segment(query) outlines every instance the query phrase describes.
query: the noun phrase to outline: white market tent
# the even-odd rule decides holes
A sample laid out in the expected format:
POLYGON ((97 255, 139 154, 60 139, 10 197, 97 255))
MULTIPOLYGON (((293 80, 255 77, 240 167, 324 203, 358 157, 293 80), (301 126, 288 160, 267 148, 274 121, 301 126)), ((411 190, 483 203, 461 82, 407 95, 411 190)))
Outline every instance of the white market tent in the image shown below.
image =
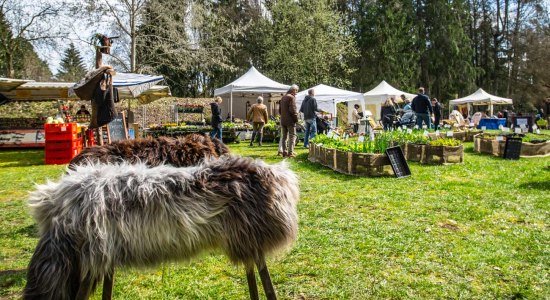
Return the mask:
MULTIPOLYGON (((318 108, 329 113, 335 116, 337 111, 336 106, 337 103, 344 102, 356 101, 362 103, 364 99, 362 93, 354 92, 341 89, 322 84, 309 88, 314 89, 315 93, 314 97, 317 101, 318 108)), ((296 99, 297 109, 299 110, 302 103, 305 97, 308 93, 309 89, 301 91, 296 95, 296 99)))
MULTIPOLYGON (((234 116, 233 107, 233 94, 236 93, 242 94, 246 92, 258 94, 271 93, 284 93, 289 90, 290 86, 279 83, 267 77, 259 72, 253 65, 246 73, 231 83, 214 91, 214 96, 219 96, 229 94, 229 107, 228 111, 231 116, 234 116)), ((243 111, 246 116, 246 110, 243 111)), ((240 113, 239 116, 244 115, 240 113)))
MULTIPOLYGON (((392 86, 384 80, 374 88, 367 92, 363 94, 365 99, 364 104, 364 108, 369 111, 373 114, 374 119, 379 119, 382 104, 390 97, 394 97, 396 101, 400 101, 400 96, 404 94, 406 98, 413 98, 417 95, 404 92, 397 89, 392 86)), ((352 113, 354 104, 359 104, 358 102, 348 103, 348 118, 351 118, 352 113)))
POLYGON ((490 94, 486 92, 480 87, 476 92, 468 96, 452 100, 449 101, 449 109, 456 105, 461 105, 465 104, 470 105, 488 105, 490 113, 490 115, 493 115, 493 105, 497 104, 498 105, 510 105, 514 103, 512 99, 495 96, 490 94))

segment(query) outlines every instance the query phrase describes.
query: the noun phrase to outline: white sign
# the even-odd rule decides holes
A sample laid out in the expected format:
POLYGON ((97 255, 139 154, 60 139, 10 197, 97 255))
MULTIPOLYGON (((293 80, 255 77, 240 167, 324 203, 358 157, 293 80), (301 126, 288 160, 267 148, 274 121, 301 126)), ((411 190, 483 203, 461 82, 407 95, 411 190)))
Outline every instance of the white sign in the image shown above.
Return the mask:
POLYGON ((427 129, 428 128, 427 125, 423 125, 422 127, 423 129, 427 129))
MULTIPOLYGON (((444 127, 447 128, 451 128, 451 125, 447 124, 445 124, 444 127)), ((472 122, 471 124, 473 124, 472 122)))
POLYGON ((522 133, 522 132, 521 128, 515 128, 515 133, 518 134, 522 133))
POLYGON ((408 134, 412 133, 412 129, 408 128, 407 131, 407 133, 410 133, 408 134))
POLYGON ((453 137, 453 131, 447 131, 446 134, 447 137, 453 137))
POLYGON ((416 125, 415 124, 414 129, 419 129, 419 127, 420 126, 416 125))
POLYGON ((532 129, 535 130, 539 127, 535 124, 533 124, 532 129))
POLYGON ((423 134, 424 136, 428 136, 428 131, 424 130, 423 134))
POLYGON ((332 138, 333 137, 333 133, 334 132, 330 131, 327 133, 327 137, 332 138))
POLYGON ((485 131, 486 130, 486 126, 482 126, 481 129, 481 130, 485 131))
POLYGON ((496 141, 503 141, 504 140, 503 136, 497 136, 496 139, 496 141))
POLYGON ((516 124, 521 127, 521 125, 522 125, 526 126, 528 123, 528 119, 526 118, 517 118, 516 120, 516 124))
POLYGON ((525 129, 527 126, 527 124, 521 123, 523 124, 519 124, 519 126, 521 129, 525 129))
POLYGON ((539 134, 540 134, 540 130, 538 129, 536 129, 536 133, 539 134))
POLYGON ((470 127, 474 127, 475 125, 472 121, 469 125, 470 127))
POLYGON ((402 129, 404 130, 407 129, 406 125, 402 125, 402 129))
POLYGON ((504 132, 510 132, 510 128, 506 127, 502 127, 501 131, 502 130, 504 132))
POLYGON ((362 134, 360 137, 359 135, 358 142, 364 142, 365 138, 364 134, 363 136, 362 134))
POLYGON ((504 125, 499 125, 498 129, 499 127, 499 130, 502 130, 503 126, 504 125))
POLYGON ((435 133, 437 137, 438 136, 440 135, 440 131, 438 130, 437 129, 435 133))

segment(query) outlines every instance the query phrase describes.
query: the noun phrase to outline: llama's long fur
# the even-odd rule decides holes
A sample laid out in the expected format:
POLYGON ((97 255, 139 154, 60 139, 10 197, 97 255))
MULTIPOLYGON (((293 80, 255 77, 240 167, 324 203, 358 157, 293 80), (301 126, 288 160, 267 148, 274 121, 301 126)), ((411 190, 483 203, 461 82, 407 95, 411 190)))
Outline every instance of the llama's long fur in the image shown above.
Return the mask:
POLYGON ((199 164, 204 158, 217 158, 222 155, 229 153, 229 149, 220 141, 203 134, 193 133, 177 138, 165 137, 118 141, 104 146, 97 146, 86 148, 79 154, 70 161, 69 168, 74 169, 76 165, 86 164, 95 162, 110 163, 120 163, 125 162, 134 163, 143 162, 150 166, 157 166, 163 164, 168 164, 179 167, 192 166, 199 164))
POLYGON ((166 260, 176 260, 187 259, 203 250, 211 248, 221 248, 233 262, 250 264, 267 254, 287 245, 295 240, 297 232, 297 218, 296 206, 299 196, 297 176, 284 164, 268 165, 261 161, 227 155, 220 159, 208 160, 196 167, 178 168, 165 165, 149 168, 144 164, 121 164, 117 165, 95 164, 78 166, 59 181, 38 186, 36 191, 31 194, 29 205, 38 224, 41 238, 29 265, 27 285, 24 292, 25 299, 73 299, 78 289, 79 281, 89 277, 94 285, 113 268, 121 266, 151 266, 166 260))

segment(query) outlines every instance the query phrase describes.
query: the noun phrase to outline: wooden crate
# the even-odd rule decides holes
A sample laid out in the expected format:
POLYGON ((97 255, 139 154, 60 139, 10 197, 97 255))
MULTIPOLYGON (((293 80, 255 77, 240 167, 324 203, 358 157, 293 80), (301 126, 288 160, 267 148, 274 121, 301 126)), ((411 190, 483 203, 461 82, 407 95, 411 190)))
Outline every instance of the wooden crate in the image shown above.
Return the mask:
POLYGON ((474 151, 481 153, 484 153, 502 157, 504 152, 505 145, 505 141, 498 141, 495 139, 491 139, 483 138, 481 134, 477 134, 474 139, 474 151))
POLYGON ((426 145, 427 144, 416 144, 408 143, 410 144, 406 144, 406 156, 405 156, 408 161, 420 162, 423 158, 426 145))
POLYGON ((353 175, 374 177, 379 176, 386 176, 393 175, 393 169, 391 168, 391 164, 388 157, 384 154, 358 153, 351 153, 350 157, 351 159, 349 173, 353 175))
POLYGON ((441 164, 462 163, 464 155, 463 145, 458 146, 454 147, 444 146, 436 146, 426 145, 423 159, 422 159, 421 163, 426 164, 441 164))
POLYGON ((532 143, 524 142, 522 143, 521 154, 519 154, 523 157, 536 156, 546 156, 550 155, 550 141, 547 141, 543 143, 532 143))

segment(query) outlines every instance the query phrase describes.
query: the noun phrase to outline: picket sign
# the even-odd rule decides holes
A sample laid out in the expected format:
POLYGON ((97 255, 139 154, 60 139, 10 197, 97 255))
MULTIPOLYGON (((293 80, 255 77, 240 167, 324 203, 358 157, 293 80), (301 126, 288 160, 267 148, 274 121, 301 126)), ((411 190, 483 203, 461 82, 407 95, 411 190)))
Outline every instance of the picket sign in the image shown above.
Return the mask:
POLYGON ((485 131, 486 130, 486 126, 482 126, 481 129, 481 130, 485 131))
POLYGON ((496 139, 496 141, 503 141, 504 140, 503 136, 497 136, 496 139))
POLYGON ((447 137, 453 137, 453 131, 447 131, 446 134, 447 137))
POLYGON ((364 142, 365 138, 365 136, 361 135, 360 137, 359 135, 358 142, 364 142))
POLYGON ((520 128, 515 128, 515 131, 513 131, 517 134, 521 134, 522 133, 522 129, 520 128))

